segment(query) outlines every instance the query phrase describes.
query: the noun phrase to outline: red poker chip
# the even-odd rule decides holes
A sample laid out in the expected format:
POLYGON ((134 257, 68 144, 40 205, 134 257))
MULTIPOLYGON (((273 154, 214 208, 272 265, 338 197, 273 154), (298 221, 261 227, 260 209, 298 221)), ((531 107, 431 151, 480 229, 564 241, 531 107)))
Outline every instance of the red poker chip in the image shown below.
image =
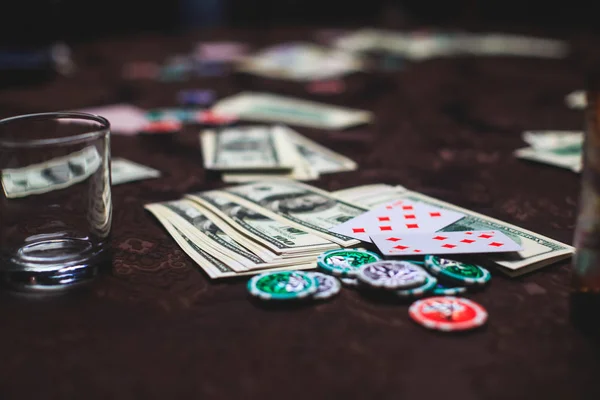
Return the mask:
POLYGON ((236 117, 229 115, 218 114, 210 110, 202 111, 198 113, 196 117, 198 122, 202 124, 209 125, 222 125, 231 123, 237 121, 236 117))
POLYGON ((160 121, 156 121, 150 122, 143 127, 141 131, 145 133, 172 133, 181 130, 182 126, 182 122, 171 120, 162 120, 160 121))
POLYGON ((488 318, 488 313, 482 306, 468 299, 450 296, 437 296, 416 301, 409 307, 409 314, 413 320, 427 328, 443 331, 463 331, 477 328, 485 324, 488 318))

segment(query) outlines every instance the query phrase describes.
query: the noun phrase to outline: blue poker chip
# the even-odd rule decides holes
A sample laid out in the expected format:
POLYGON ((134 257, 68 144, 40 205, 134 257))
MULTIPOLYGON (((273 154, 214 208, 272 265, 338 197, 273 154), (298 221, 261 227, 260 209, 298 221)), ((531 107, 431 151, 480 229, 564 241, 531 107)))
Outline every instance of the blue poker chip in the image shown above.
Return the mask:
POLYGON ((424 296, 432 292, 438 283, 436 278, 426 273, 426 279, 425 283, 420 286, 414 288, 408 289, 398 290, 394 293, 399 296, 405 298, 419 298, 424 296))

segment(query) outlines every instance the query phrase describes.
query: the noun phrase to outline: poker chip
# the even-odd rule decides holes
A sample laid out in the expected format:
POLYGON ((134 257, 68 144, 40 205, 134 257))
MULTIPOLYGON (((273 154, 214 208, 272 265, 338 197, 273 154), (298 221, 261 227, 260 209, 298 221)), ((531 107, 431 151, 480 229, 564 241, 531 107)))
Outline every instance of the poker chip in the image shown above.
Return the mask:
POLYGON ((436 287, 437 283, 437 279, 429 274, 426 274, 426 280, 424 284, 420 286, 410 289, 399 290, 395 292, 398 296, 403 297, 412 297, 416 298, 421 297, 430 292, 436 287))
POLYGON ((328 251, 318 256, 317 261, 317 265, 325 272, 334 275, 344 277, 352 277, 356 276, 357 271, 361 266, 381 260, 381 257, 372 252, 354 249, 337 249, 328 251))
POLYGON ((461 294, 466 292, 467 288, 463 286, 448 286, 447 284, 443 284, 438 282, 436 286, 433 289, 431 293, 434 295, 439 296, 445 296, 461 294))
POLYGON ((182 127, 182 123, 178 121, 170 120, 162 120, 160 121, 151 121, 142 127, 140 131, 146 133, 171 133, 179 131, 182 127))
POLYGON ((482 306, 470 300, 464 298, 448 296, 437 296, 416 301, 409 307, 409 314, 412 319, 426 328, 443 331, 461 331, 473 329, 484 325, 488 318, 488 314, 482 306))
POLYGON ((379 261, 364 265, 359 268, 357 272, 356 277, 360 282, 373 288, 387 289, 391 290, 398 289, 408 289, 423 285, 426 281, 427 274, 421 267, 406 261, 400 261, 387 260, 383 261, 379 261))
POLYGON ((314 278, 317 282, 317 291, 311 296, 315 299, 325 299, 333 297, 339 293, 341 289, 341 285, 338 279, 330 275, 318 272, 309 272, 308 274, 314 278))
POLYGON ((315 278, 307 273, 299 271, 280 271, 278 272, 268 272, 257 275, 250 279, 247 286, 250 294, 263 300, 292 300, 303 299, 316 293, 318 289, 318 284, 315 278))
POLYGON ((196 114, 196 122, 207 125, 224 125, 232 123, 238 120, 238 118, 234 116, 230 115, 225 115, 216 113, 213 111, 208 110, 206 111, 201 111, 196 114))
POLYGON ((491 274, 487 270, 475 264, 465 263, 436 256, 430 255, 425 256, 425 266, 431 273, 441 278, 446 279, 451 282, 467 286, 484 285, 491 280, 491 274))

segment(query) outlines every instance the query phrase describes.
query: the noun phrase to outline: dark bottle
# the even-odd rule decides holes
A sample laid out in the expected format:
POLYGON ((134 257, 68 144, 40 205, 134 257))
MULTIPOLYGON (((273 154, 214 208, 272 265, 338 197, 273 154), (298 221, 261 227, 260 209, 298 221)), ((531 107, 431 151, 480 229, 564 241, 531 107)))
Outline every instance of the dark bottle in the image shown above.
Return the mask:
POLYGON ((578 326, 587 330, 600 331, 600 183, 600 87, 595 80, 591 80, 586 93, 587 101, 587 107, 585 113, 585 140, 583 148, 583 168, 580 205, 575 236, 575 243, 576 251, 573 261, 571 289, 571 315, 573 320, 578 326))

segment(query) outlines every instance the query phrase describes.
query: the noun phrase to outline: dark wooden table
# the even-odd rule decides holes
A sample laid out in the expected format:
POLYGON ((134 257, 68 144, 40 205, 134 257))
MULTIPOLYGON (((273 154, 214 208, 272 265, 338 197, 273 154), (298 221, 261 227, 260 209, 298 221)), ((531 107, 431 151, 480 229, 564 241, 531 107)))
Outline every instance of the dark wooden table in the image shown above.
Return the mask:
MULTIPOLYGON (((331 302, 300 309, 267 311, 248 301, 244 280, 211 282, 142 207, 145 203, 178 198, 185 193, 223 186, 203 170, 196 132, 190 129, 171 137, 113 137, 113 154, 162 170, 162 178, 117 186, 113 190, 114 213, 112 243, 114 250, 112 272, 102 275, 87 291, 38 300, 2 292, 0 304, 0 398, 77 398, 238 399, 287 398, 291 399, 444 398, 477 399, 557 399, 598 398, 598 341, 581 334, 568 322, 569 262, 563 262, 513 281, 496 273, 488 290, 470 296, 488 309, 491 318, 486 329, 466 335, 440 335, 426 330, 410 321, 406 307, 374 303, 347 289, 331 302)), ((128 101, 145 108, 175 105, 175 93, 182 88, 215 88, 220 98, 244 90, 272 91, 375 111, 376 123, 345 131, 298 130, 303 134, 359 162, 359 171, 325 176, 314 184, 328 190, 379 182, 402 185, 571 244, 579 189, 579 176, 571 172, 515 159, 511 151, 524 145, 519 136, 523 130, 583 129, 583 113, 565 108, 564 95, 583 86, 583 70, 588 50, 600 45, 599 39, 579 33, 564 37, 574 44, 576 53, 565 61, 502 57, 438 59, 407 66, 403 71, 358 75, 348 78, 348 93, 323 98, 306 93, 302 85, 234 75, 174 83, 122 81, 120 74, 123 62, 138 60, 160 61, 170 54, 186 52, 200 39, 238 39, 257 47, 289 40, 312 39, 312 31, 300 29, 230 31, 169 37, 148 35, 76 45, 74 49, 79 68, 76 74, 39 85, 0 91, 0 114, 5 115, 91 106, 128 101)))

